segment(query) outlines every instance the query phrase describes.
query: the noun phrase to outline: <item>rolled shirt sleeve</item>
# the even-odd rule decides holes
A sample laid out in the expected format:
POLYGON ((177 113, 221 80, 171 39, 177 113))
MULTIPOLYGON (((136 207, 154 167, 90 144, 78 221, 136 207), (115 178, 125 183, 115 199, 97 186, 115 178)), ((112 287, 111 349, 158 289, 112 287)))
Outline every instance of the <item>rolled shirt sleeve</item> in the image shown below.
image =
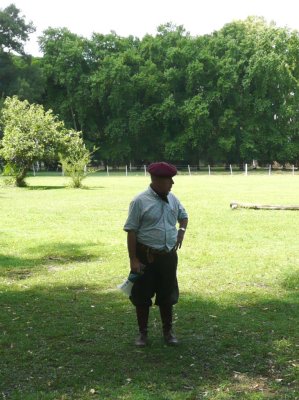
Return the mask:
POLYGON ((178 202, 178 221, 185 219, 188 219, 188 215, 185 209, 179 201, 178 202))

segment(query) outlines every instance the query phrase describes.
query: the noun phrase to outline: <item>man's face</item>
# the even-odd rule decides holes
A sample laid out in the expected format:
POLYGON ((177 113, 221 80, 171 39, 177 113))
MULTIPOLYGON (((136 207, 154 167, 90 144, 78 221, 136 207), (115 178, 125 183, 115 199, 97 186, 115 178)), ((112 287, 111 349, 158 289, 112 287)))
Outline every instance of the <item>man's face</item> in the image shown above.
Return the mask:
POLYGON ((171 191, 172 186, 174 183, 173 179, 170 177, 153 177, 152 182, 154 186, 154 187, 159 193, 168 195, 167 194, 171 191))

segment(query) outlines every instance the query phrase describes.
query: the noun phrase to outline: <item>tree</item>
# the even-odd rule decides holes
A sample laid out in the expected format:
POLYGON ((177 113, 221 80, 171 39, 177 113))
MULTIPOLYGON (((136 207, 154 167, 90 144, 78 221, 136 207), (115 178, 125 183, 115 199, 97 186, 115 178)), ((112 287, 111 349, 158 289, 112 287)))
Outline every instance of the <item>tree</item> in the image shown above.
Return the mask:
POLYGON ((29 34, 34 33, 35 29, 32 22, 26 23, 24 17, 19 15, 20 11, 13 3, 4 9, 0 9, 0 48, 2 52, 7 51, 13 51, 19 54, 24 54, 24 42, 26 42, 29 36, 29 34))
POLYGON ((246 138, 240 148, 241 151, 245 156, 255 151, 255 158, 268 163, 276 160, 281 163, 298 161, 299 152, 298 87, 298 66, 299 58, 298 54, 299 40, 298 32, 292 32, 284 28, 279 28, 274 25, 264 27, 260 33, 256 52, 251 57, 244 80, 244 88, 250 99, 247 104, 247 111, 251 118, 247 120, 246 138))
POLYGON ((5 97, 15 95, 22 99, 26 99, 30 101, 40 101, 44 88, 44 82, 41 69, 38 60, 24 53, 24 44, 28 38, 30 33, 34 32, 35 29, 30 21, 27 24, 23 16, 20 16, 20 11, 13 4, 0 11, 0 98, 2 103, 5 97))
POLYGON ((55 112, 59 112, 60 117, 64 120, 68 127, 78 130, 85 129, 86 120, 88 117, 89 103, 88 99, 90 96, 89 88, 87 80, 90 73, 88 54, 87 40, 77 35, 72 33, 67 28, 58 29, 48 28, 40 39, 40 46, 44 54, 42 61, 42 67, 47 80, 46 101, 55 112))
POLYGON ((95 35, 91 43, 93 57, 96 66, 91 75, 90 81, 92 93, 92 98, 98 109, 98 132, 95 144, 100 147, 100 155, 102 159, 115 163, 130 159, 132 153, 131 142, 131 130, 132 110, 136 104, 137 100, 136 98, 137 84, 135 86, 134 76, 138 73, 142 59, 138 52, 138 45, 139 41, 132 38, 121 38, 113 34, 105 36, 95 35))
MULTIPOLYGON (((235 21, 210 35, 191 37, 182 26, 176 26, 170 23, 159 26, 155 36, 147 35, 141 40, 131 37, 120 37, 114 31, 107 35, 94 34, 90 40, 76 35, 65 29, 47 29, 40 42, 44 55, 40 63, 46 80, 46 90, 42 100, 45 107, 53 109, 65 123, 67 127, 81 130, 86 144, 99 147, 96 157, 100 160, 114 164, 131 161, 139 163, 164 158, 176 162, 210 162, 236 163, 242 165, 252 159, 257 159, 263 163, 276 161, 298 161, 299 147, 298 89, 299 75, 299 34, 267 23, 261 18, 251 17, 243 21, 235 21)), ((30 66, 15 60, 15 70, 6 68, 11 83, 6 93, 14 91, 26 98, 42 89, 42 78, 36 89, 29 91, 33 86, 29 84, 30 66)))
POLYGON ((199 51, 194 54, 192 63, 187 68, 187 87, 189 96, 200 97, 195 108, 188 107, 189 115, 186 121, 191 141, 198 143, 198 150, 204 144, 205 149, 204 153, 211 159, 228 163, 237 163, 241 165, 249 160, 256 159, 264 163, 276 160, 281 162, 298 160, 298 60, 299 36, 297 32, 291 32, 284 28, 278 28, 273 24, 268 25, 262 18, 251 17, 243 21, 236 21, 226 25, 219 31, 207 36, 195 39, 198 44, 199 51), (204 118, 196 119, 196 114, 200 109, 204 109, 204 118), (201 131, 206 131, 204 139, 201 131))
POLYGON ((58 160, 58 153, 70 155, 68 149, 83 146, 83 142, 78 132, 73 131, 69 131, 65 128, 64 123, 58 120, 51 110, 45 112, 42 105, 31 104, 27 101, 21 101, 15 96, 5 100, 1 119, 4 134, 1 142, 0 155, 2 157, 13 172, 16 186, 26 186, 25 178, 34 163, 40 161, 49 162, 58 160))

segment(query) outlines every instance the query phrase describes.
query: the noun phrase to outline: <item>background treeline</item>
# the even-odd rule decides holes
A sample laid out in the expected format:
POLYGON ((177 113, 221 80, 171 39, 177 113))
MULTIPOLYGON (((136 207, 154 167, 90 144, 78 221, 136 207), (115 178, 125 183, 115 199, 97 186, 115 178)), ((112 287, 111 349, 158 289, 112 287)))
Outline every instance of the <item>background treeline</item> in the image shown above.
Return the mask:
POLYGON ((212 34, 196 37, 190 36, 183 27, 169 24, 158 27, 156 36, 148 35, 141 39, 134 37, 121 37, 112 31, 108 36, 95 32, 89 40, 64 29, 48 28, 39 39, 43 57, 37 58, 24 54, 23 45, 34 28, 21 17, 18 9, 11 5, 0 12, 0 96, 2 103, 7 96, 16 95, 20 98, 41 104, 47 109, 51 109, 69 128, 82 131, 86 146, 99 148, 93 156, 96 160, 114 164, 147 162, 160 159, 164 159, 178 163, 215 163, 240 164, 257 159, 261 164, 276 161, 283 163, 288 162, 299 165, 299 94, 298 90, 299 68, 299 32, 268 24, 261 18, 251 17, 243 21, 232 22, 212 34))

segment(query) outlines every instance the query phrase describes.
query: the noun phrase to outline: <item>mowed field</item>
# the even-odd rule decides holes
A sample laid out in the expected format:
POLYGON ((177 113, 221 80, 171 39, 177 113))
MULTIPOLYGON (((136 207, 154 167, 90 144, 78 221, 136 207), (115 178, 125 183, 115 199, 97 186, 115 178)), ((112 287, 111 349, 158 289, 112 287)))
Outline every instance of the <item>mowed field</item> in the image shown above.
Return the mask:
POLYGON ((135 400, 198 400, 243 399, 248 400, 273 399, 278 400, 299 399, 299 211, 278 211, 241 209, 231 210, 229 204, 234 201, 268 204, 299 204, 299 175, 244 176, 212 175, 208 176, 177 176, 173 190, 189 213, 190 221, 183 246, 179 253, 180 302, 175 307, 175 330, 181 344, 175 348, 165 346, 162 340, 159 311, 155 306, 151 310, 149 326, 150 344, 146 349, 136 349, 133 343, 137 332, 134 309, 128 300, 116 287, 128 274, 126 235, 122 230, 130 200, 149 185, 149 177, 137 176, 89 176, 84 182, 86 189, 71 189, 66 187, 67 179, 60 176, 36 176, 28 179, 29 188, 0 187, 0 398, 18 400, 124 399, 135 400))

